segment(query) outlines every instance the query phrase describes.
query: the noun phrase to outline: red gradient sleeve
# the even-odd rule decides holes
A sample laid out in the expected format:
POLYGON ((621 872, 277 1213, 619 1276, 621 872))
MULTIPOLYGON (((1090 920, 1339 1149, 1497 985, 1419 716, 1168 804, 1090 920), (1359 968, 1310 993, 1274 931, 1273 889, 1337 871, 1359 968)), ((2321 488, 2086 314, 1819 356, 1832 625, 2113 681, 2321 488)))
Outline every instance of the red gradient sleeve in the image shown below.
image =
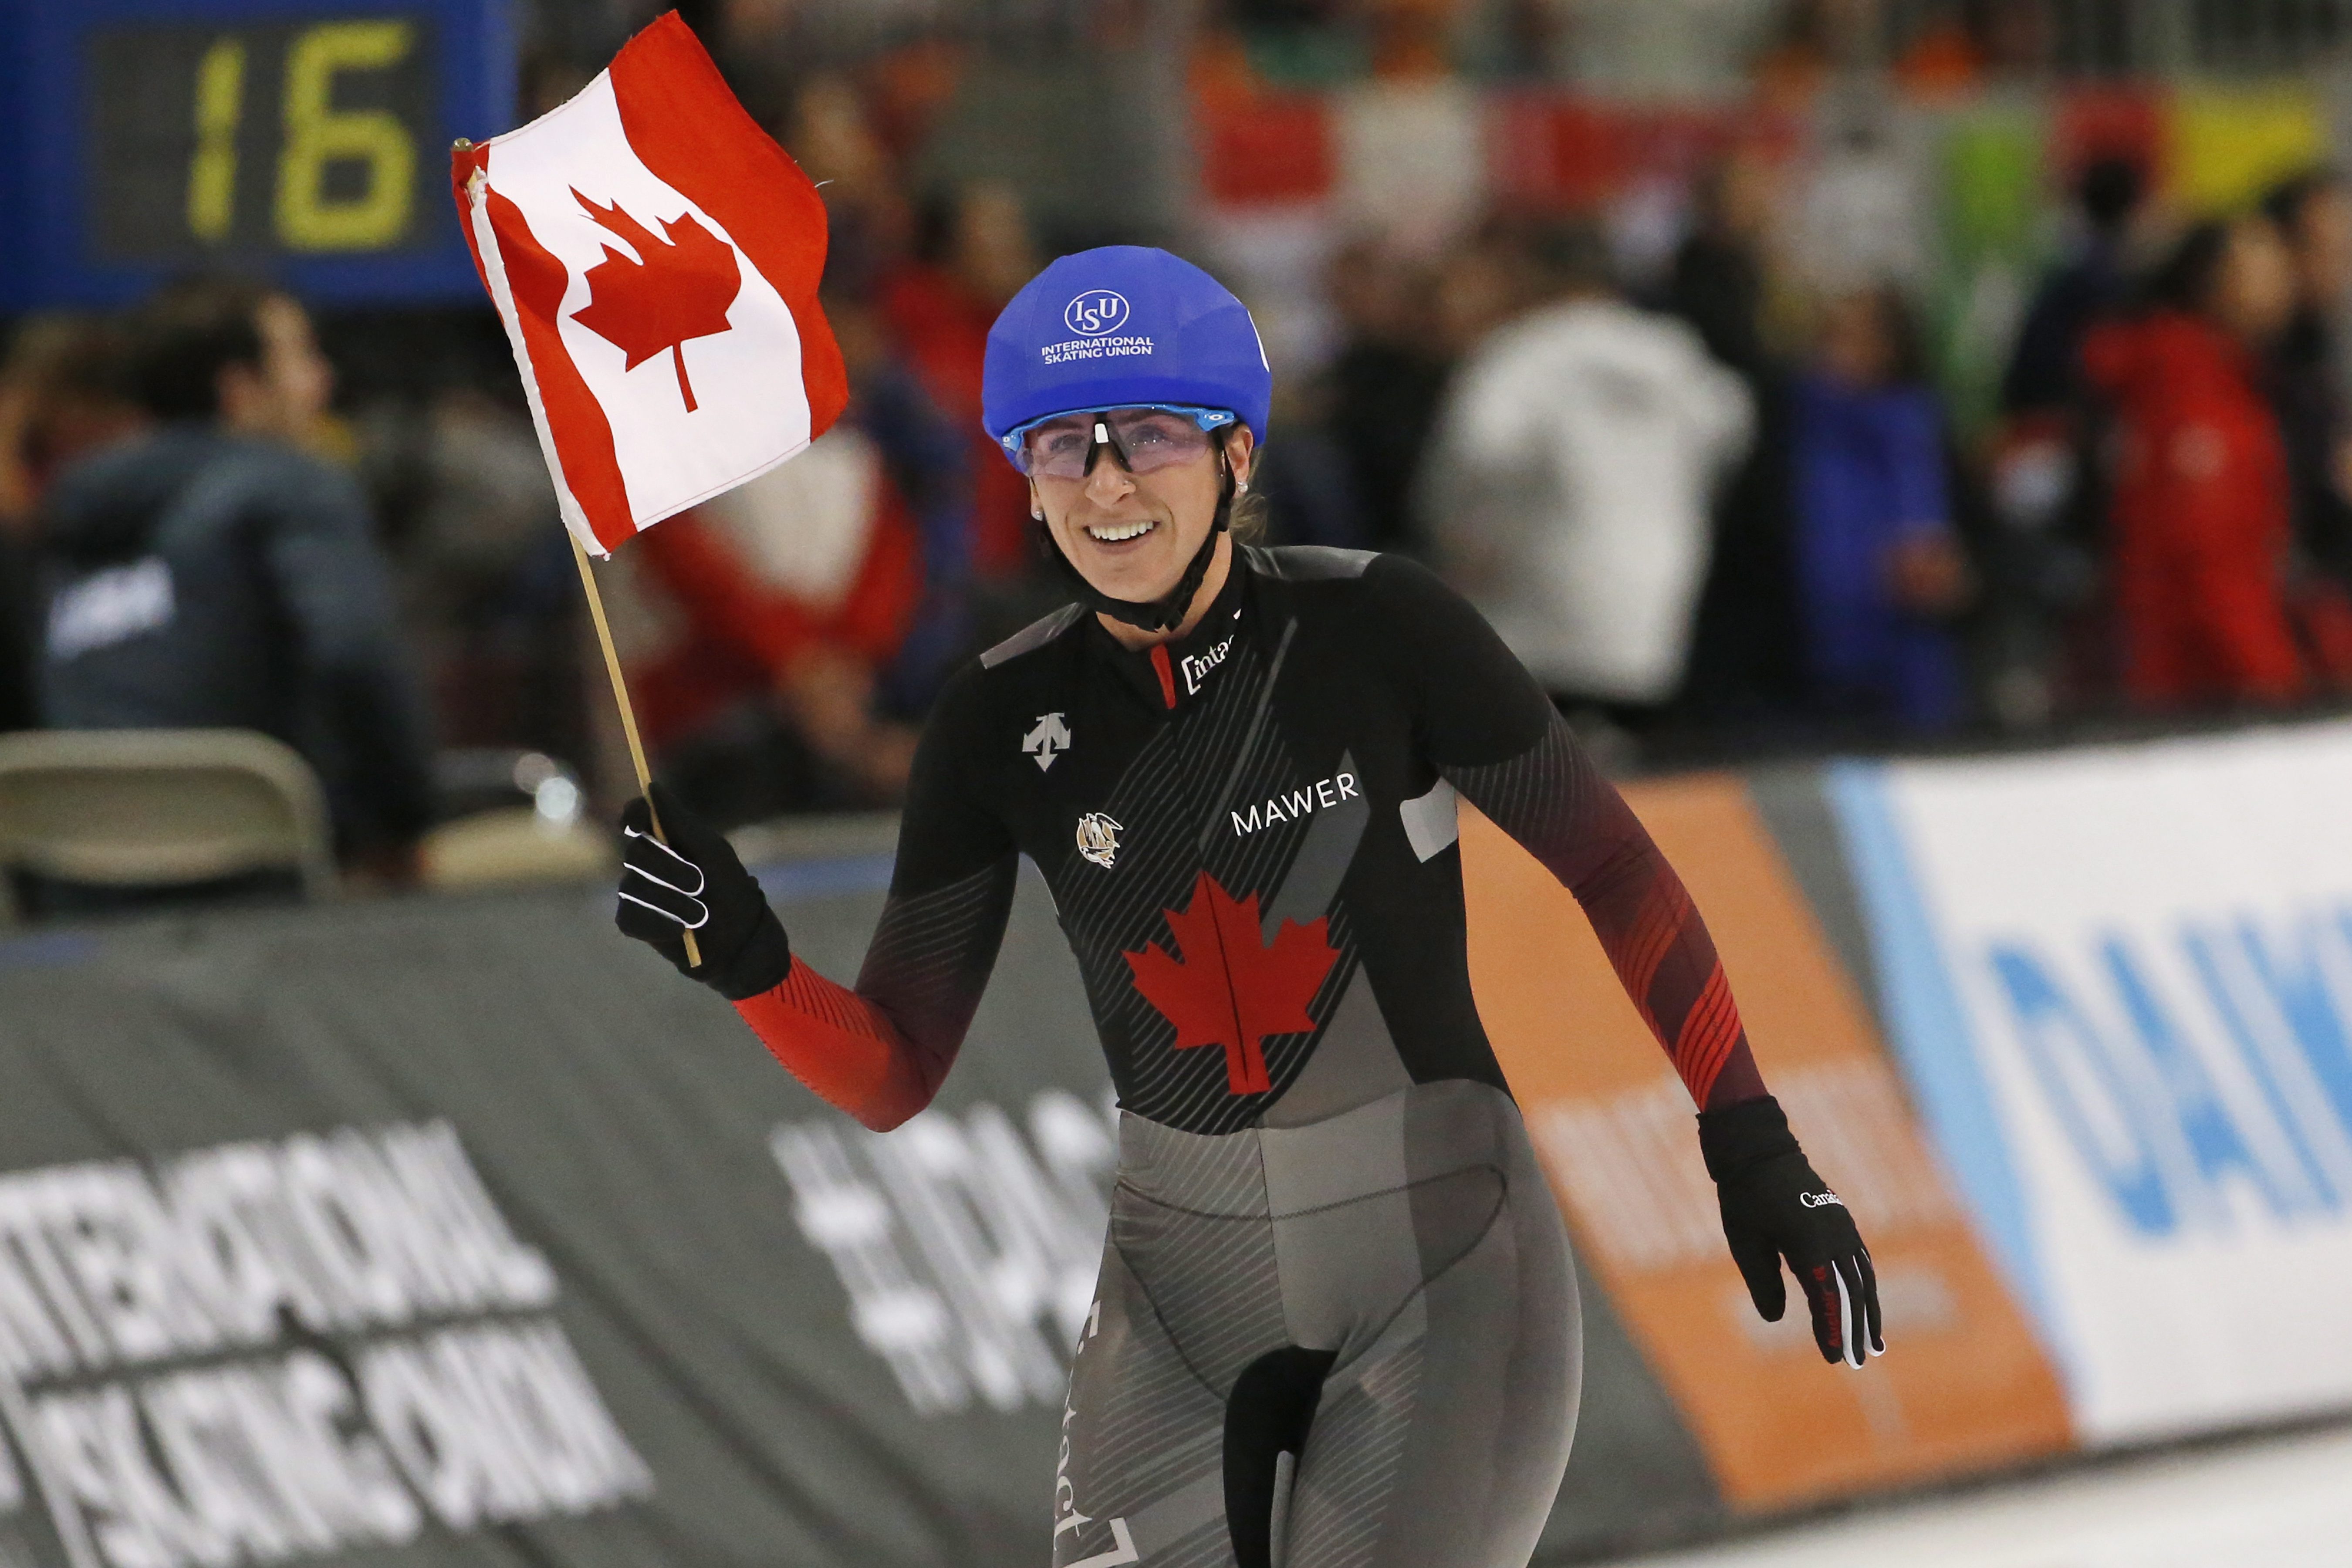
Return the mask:
POLYGON ((824 978, 795 956, 786 979, 770 991, 735 1004, 737 1010, 775 1057, 808 1089, 877 1132, 898 1126, 930 1101, 952 1060, 953 1050, 929 1049, 902 1032, 882 1007, 850 989, 824 978))
POLYGON ((1575 897, 1590 920, 1622 984, 1701 1110, 1717 1110, 1765 1093, 1717 949, 1685 886, 1617 790, 1600 773, 1564 721, 1555 716, 1536 745, 1517 758, 1493 764, 1444 769, 1459 792, 1547 867, 1575 897))
POLYGON ((928 1106, 955 1059, 994 963, 1013 900, 1016 862, 1010 855, 959 880, 922 894, 889 898, 854 989, 828 980, 795 955, 782 983, 734 1005, 773 1056, 810 1089, 874 1131, 888 1131, 928 1106))

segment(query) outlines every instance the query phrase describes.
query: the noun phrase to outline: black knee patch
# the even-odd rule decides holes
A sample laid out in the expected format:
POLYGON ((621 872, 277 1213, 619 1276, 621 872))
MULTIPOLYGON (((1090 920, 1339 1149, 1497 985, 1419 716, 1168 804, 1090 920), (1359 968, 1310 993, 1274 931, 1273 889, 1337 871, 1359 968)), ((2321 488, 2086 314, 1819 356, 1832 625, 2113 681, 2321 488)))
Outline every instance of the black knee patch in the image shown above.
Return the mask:
POLYGON ((1287 1346, 1262 1355, 1241 1371, 1226 1404, 1223 1447, 1223 1479, 1229 1531, 1239 1568, 1271 1568, 1271 1539, 1277 1455, 1301 1453, 1319 1402, 1323 1383, 1336 1359, 1336 1353, 1287 1346))

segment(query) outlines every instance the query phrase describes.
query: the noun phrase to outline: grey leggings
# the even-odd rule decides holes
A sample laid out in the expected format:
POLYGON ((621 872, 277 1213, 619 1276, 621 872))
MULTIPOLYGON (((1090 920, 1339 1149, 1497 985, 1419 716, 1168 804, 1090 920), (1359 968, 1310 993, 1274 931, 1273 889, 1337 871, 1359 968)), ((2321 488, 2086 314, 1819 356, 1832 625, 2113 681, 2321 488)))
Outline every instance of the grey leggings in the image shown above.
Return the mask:
POLYGON ((1485 1085, 1455 1080, 1415 1086, 1309 1125, 1199 1136, 1125 1115, 1110 1235, 1093 1313, 1080 1339, 1064 1422, 1055 1500, 1054 1568, 1524 1568, 1549 1513, 1570 1453, 1580 1370, 1580 1313, 1564 1230, 1512 1102, 1485 1085))

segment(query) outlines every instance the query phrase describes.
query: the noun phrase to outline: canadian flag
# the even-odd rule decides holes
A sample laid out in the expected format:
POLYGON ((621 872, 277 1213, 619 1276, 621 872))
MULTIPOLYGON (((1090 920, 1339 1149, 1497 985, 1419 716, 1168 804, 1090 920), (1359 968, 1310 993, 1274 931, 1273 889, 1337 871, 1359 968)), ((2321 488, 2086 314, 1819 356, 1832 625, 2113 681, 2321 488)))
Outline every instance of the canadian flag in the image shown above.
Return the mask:
POLYGON ((640 530, 750 479, 801 452, 839 416, 847 396, 841 355, 816 300, 827 239, 824 209, 809 178, 741 108, 691 30, 672 12, 641 31, 579 96, 526 126, 452 153, 452 182, 476 262, 509 335, 567 526, 600 556, 640 530))

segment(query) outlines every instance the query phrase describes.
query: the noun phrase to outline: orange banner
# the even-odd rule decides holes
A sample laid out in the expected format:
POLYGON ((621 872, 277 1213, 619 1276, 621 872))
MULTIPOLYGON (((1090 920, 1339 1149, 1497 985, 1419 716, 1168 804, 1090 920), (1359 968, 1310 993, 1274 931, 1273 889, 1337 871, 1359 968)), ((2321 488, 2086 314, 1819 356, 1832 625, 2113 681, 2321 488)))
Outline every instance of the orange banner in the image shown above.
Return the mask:
POLYGON ((1590 1266, 1701 1444, 1728 1500, 1750 1510, 2010 1462, 2068 1447, 2071 1438, 2060 1388, 2023 1316, 1994 1272, 1917 1129, 1865 1007, 1740 784, 1709 776, 1629 789, 1633 806, 1688 886, 1719 948, 1763 1072, 1819 1171, 1850 1203, 1874 1253, 1889 1352, 1860 1373, 1822 1362, 1792 1280, 1790 1310, 1778 1325, 1759 1319, 1726 1249, 1685 1089, 1624 994, 1579 907, 1546 871, 1465 803, 1461 817, 1472 976, 1482 1016, 1590 1266))

